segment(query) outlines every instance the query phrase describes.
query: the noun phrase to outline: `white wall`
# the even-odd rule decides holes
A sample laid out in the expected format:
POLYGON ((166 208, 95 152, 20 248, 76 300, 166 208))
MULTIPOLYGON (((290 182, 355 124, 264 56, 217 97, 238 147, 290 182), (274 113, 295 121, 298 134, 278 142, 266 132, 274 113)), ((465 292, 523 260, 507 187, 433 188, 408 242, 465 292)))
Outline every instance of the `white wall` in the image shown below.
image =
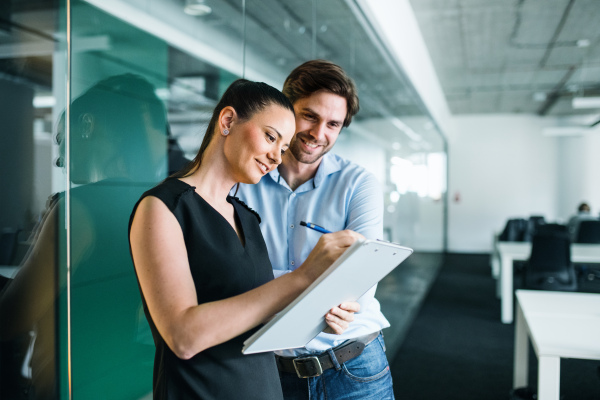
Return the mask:
POLYGON ((559 157, 558 182, 557 188, 558 208, 558 215, 560 219, 567 220, 575 211, 578 205, 583 201, 587 202, 591 207, 593 214, 597 215, 600 211, 600 186, 599 182, 600 166, 600 132, 596 132, 574 137, 566 137, 558 139, 559 157))
POLYGON ((454 116, 454 131, 448 132, 449 150, 449 195, 448 250, 458 252, 490 252, 493 233, 502 229, 507 219, 513 217, 527 217, 531 215, 543 215, 549 220, 557 219, 558 151, 558 138, 542 136, 542 128, 554 122, 535 116, 493 115, 454 116))

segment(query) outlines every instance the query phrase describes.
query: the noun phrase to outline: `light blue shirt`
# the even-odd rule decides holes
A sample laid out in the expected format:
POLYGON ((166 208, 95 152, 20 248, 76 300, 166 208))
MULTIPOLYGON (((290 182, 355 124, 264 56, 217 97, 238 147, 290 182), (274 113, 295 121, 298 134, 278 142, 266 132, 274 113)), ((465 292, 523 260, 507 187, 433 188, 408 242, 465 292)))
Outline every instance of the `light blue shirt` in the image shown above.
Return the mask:
MULTIPOLYGON (((264 176, 258 184, 254 185, 241 184, 236 196, 242 200, 250 207, 258 212, 262 220, 260 225, 268 250, 269 256, 276 278, 295 269, 302 264, 316 244, 322 234, 300 225, 300 221, 315 223, 330 231, 349 229, 360 233, 368 239, 383 239, 383 194, 378 181, 373 175, 357 165, 328 152, 323 158, 314 177, 292 191, 277 169, 264 176)), ((283 355, 293 355, 311 352, 319 352, 336 346, 346 340, 375 332, 389 326, 388 322, 381 312, 379 302, 374 298, 376 286, 360 297, 361 312, 355 314, 355 319, 342 335, 321 333, 303 349, 287 350, 279 353, 283 355)))

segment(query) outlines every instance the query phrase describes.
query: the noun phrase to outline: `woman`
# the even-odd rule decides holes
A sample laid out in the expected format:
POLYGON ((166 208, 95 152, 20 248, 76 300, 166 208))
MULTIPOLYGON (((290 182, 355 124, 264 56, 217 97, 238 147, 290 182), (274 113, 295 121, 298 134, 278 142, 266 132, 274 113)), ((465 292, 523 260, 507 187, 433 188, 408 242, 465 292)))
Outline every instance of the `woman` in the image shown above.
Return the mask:
POLYGON ((295 123, 292 106, 284 95, 267 84, 238 80, 229 87, 215 109, 200 149, 194 161, 185 169, 144 194, 134 209, 130 223, 130 241, 132 255, 142 294, 145 310, 155 340, 154 399, 282 399, 275 359, 271 353, 248 355, 241 355, 242 344, 255 329, 291 302, 361 235, 347 231, 324 235, 303 265, 295 271, 274 280, 265 244, 259 229, 260 216, 228 193, 237 182, 256 183, 267 173, 277 167, 294 133, 295 123))

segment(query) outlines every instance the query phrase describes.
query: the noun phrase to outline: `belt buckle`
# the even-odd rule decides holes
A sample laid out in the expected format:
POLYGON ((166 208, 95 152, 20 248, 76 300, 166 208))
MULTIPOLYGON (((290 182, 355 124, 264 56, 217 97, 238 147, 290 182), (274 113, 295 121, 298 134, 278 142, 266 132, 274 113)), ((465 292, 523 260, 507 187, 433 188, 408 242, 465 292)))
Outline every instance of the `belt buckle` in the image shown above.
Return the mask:
POLYGON ((299 378, 306 378, 320 376, 323 372, 322 367, 317 356, 311 356, 310 357, 296 358, 292 360, 296 373, 299 378), (312 365, 317 372, 311 375, 305 375, 307 376, 302 375, 298 368, 299 365, 305 365, 308 364, 312 365))

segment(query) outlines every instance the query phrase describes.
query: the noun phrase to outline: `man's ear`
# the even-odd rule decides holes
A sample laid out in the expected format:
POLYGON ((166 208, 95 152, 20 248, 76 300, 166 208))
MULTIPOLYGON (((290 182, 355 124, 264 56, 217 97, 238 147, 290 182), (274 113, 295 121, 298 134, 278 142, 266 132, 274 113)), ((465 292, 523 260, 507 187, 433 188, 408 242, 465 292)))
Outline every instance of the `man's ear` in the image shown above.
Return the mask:
POLYGON ((221 111, 219 115, 218 126, 220 134, 225 136, 228 135, 237 118, 236 112, 234 108, 230 106, 225 106, 221 111))

